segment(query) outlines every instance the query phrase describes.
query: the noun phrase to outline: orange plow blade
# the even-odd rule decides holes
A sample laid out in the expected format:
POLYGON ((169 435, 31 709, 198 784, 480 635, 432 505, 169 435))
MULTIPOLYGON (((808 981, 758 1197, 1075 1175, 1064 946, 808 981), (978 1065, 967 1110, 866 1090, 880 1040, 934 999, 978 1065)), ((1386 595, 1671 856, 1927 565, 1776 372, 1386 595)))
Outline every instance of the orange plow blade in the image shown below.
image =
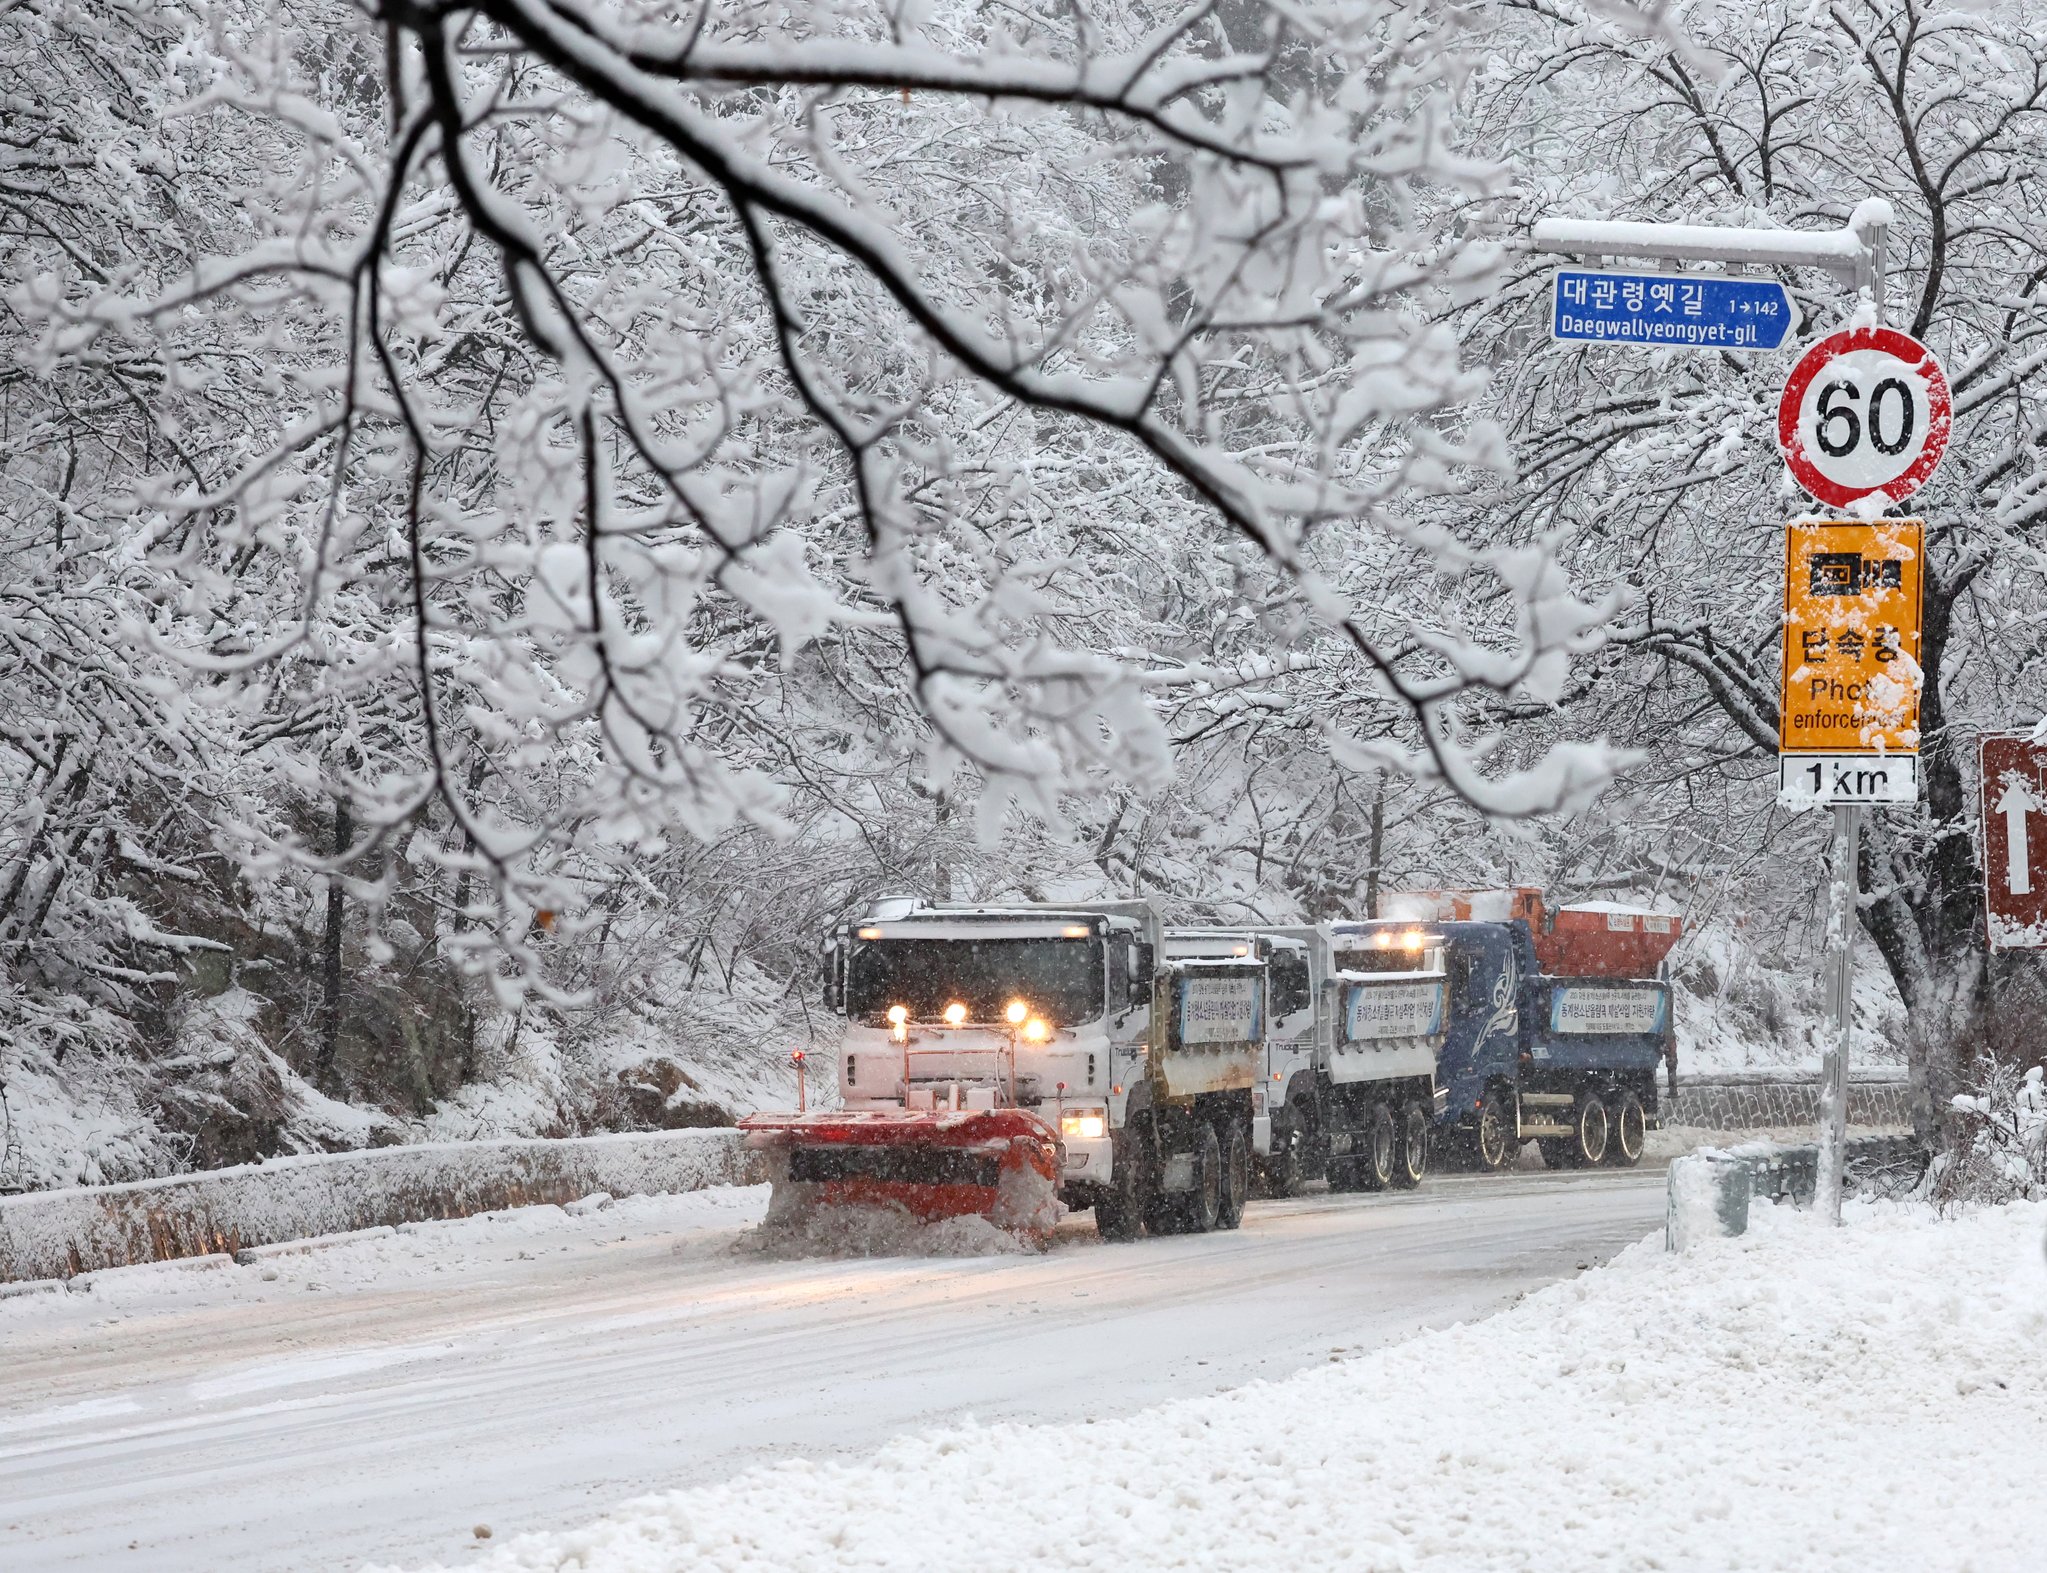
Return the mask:
POLYGON ((1029 1110, 1011 1109, 957 1111, 868 1110, 752 1115, 738 1122, 749 1146, 770 1155, 777 1207, 872 1206, 897 1208, 925 1222, 976 1214, 1017 1233, 1043 1235, 1060 1214, 1056 1194, 1061 1162, 1061 1146, 1053 1128, 1029 1110))

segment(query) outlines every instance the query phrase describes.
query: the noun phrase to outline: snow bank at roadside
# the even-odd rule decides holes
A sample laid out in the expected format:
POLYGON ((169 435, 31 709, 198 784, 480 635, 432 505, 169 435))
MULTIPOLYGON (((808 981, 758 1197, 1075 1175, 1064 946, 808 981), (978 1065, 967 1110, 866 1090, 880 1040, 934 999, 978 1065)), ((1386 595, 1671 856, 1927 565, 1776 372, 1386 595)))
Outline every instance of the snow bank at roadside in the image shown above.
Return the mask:
POLYGON ((1749 1235, 1674 1258, 1645 1242, 1604 1269, 1537 1293, 1505 1313, 1293 1378, 1092 1425, 974 1427, 901 1439, 858 1465, 794 1463, 752 1470, 724 1484, 642 1499, 584 1529, 513 1541, 459 1565, 493 1573, 573 1567, 584 1573, 881 1568, 1317 1570, 1470 1573, 1557 1565, 1581 1570, 2002 1569, 2032 1565, 2047 1537, 2047 1500, 2037 1488, 2041 1436, 2047 1433, 2047 1204, 2013 1205, 1942 1224, 1921 1208, 1856 1204, 1847 1228, 1830 1232, 1809 1214, 1762 1208, 1749 1235))
POLYGON ((69 1280, 68 1292, 0 1293, 0 1343, 22 1328, 55 1325, 82 1327, 106 1320, 216 1312, 251 1303, 302 1301, 308 1291, 382 1296, 458 1280, 510 1281, 540 1257, 574 1252, 599 1273, 614 1244, 661 1242, 677 1257, 712 1257, 731 1249, 734 1238, 758 1223, 767 1208, 768 1186, 761 1184, 639 1196, 587 1197, 564 1206, 539 1205, 298 1241, 253 1253, 247 1262, 216 1256, 103 1270, 69 1280))
POLYGON ((687 1191, 752 1179, 756 1165, 733 1130, 695 1129, 568 1139, 427 1144, 304 1156, 162 1179, 0 1198, 0 1281, 64 1277, 88 1271, 185 1258, 374 1227, 461 1216, 513 1206, 569 1202, 601 1191, 616 1195, 687 1191))

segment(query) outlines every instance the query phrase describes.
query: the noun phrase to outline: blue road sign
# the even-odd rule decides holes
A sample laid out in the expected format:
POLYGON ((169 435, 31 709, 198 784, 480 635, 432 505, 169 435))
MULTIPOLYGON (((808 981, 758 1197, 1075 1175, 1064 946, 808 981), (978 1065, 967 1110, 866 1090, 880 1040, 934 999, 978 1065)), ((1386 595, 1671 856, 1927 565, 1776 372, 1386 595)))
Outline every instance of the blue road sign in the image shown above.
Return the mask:
POLYGON ((1777 281, 1690 273, 1640 273, 1561 267, 1556 271, 1552 331, 1555 340, 1734 350, 1771 350, 1784 341, 1794 321, 1786 288, 1777 281))

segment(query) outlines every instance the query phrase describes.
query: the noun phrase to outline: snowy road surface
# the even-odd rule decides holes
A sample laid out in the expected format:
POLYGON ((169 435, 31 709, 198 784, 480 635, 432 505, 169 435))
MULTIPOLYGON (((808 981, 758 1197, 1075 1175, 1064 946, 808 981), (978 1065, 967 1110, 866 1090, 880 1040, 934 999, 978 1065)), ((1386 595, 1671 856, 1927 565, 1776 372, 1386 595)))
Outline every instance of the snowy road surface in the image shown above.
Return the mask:
POLYGON ((774 1261, 733 1248, 764 1202, 761 1189, 630 1200, 578 1219, 551 1208, 416 1229, 365 1243, 219 1270, 138 1269, 100 1279, 91 1293, 0 1302, 0 1568, 273 1569, 352 1567, 364 1559, 459 1558, 481 1522, 496 1535, 575 1524, 643 1491, 716 1481, 772 1456, 858 1454, 894 1434, 970 1415, 983 1420, 1101 1417, 1275 1376, 1485 1312, 1608 1256, 1661 1222, 1662 1172, 1439 1177, 1410 1197, 1319 1196, 1253 1206, 1240 1232, 1106 1247, 1075 1225, 1043 1256, 774 1261))

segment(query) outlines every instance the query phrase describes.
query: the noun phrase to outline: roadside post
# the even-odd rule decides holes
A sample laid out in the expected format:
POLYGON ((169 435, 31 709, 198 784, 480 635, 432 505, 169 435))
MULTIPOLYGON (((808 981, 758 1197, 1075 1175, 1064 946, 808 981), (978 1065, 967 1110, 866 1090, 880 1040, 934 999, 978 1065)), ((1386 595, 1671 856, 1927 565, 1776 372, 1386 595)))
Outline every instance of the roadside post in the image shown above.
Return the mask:
POLYGON ((1861 815, 1865 806, 1917 801, 1923 521, 1881 519, 1883 512, 1923 486, 1940 463, 1952 422, 1948 383, 1929 349, 1883 324, 1889 203, 1870 198, 1838 232, 1803 232, 1570 219, 1543 219, 1530 230, 1531 249, 1581 258, 1652 259, 1668 270, 1661 274, 1611 272, 1596 296, 1599 269, 1563 267, 1557 273, 1551 328, 1557 340, 1725 350, 1765 350, 1782 344, 1791 324, 1788 295, 1756 287, 1769 281, 1681 270, 1686 262, 1753 268, 1818 266, 1868 303, 1853 323, 1802 353, 1780 395, 1778 443, 1792 477, 1825 508, 1847 510, 1854 518, 1795 520, 1786 530, 1783 708, 1779 725, 1780 799, 1790 809, 1831 806, 1834 820, 1827 943, 1828 1022, 1822 1072, 1817 1200, 1831 1222, 1839 1222, 1843 1178, 1861 815), (1651 282, 1674 284, 1680 293, 1650 295, 1651 282), (1681 293, 1691 283, 1708 284, 1696 296, 1681 293))

